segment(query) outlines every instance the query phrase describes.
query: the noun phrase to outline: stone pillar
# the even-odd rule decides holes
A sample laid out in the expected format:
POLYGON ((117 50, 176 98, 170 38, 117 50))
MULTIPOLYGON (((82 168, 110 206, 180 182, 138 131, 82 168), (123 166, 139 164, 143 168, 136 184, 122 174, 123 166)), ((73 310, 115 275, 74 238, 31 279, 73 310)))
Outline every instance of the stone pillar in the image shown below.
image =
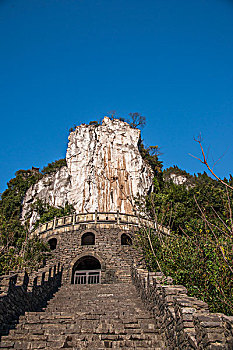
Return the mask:
POLYGON ((72 217, 72 225, 75 225, 76 217, 76 213, 74 213, 72 217))
POLYGON ((56 216, 53 221, 53 231, 56 227, 56 218, 57 220, 56 216))

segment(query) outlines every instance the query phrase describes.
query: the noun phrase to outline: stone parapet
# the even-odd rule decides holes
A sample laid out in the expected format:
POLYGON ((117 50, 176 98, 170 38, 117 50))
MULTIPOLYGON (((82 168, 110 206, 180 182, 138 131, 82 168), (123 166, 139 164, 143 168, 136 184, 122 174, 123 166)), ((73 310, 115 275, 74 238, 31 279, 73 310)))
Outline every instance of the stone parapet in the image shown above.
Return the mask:
POLYGON ((31 232, 31 236, 40 236, 45 233, 57 229, 57 228, 74 226, 74 229, 78 228, 80 224, 94 224, 98 227, 103 228, 119 228, 119 227, 123 230, 128 230, 133 228, 131 227, 147 227, 152 229, 159 230, 166 234, 169 234, 169 230, 166 228, 156 224, 154 221, 139 217, 139 216, 116 212, 99 212, 95 211, 97 212, 75 214, 59 218, 55 218, 52 220, 43 224, 40 224, 40 226, 31 232))
POLYGON ((165 277, 160 273, 153 273, 146 270, 132 267, 132 280, 146 306, 152 313, 155 319, 157 327, 160 329, 161 334, 164 334, 164 340, 166 344, 166 349, 171 350, 201 350, 203 349, 208 350, 233 349, 233 317, 227 316, 219 313, 215 314, 209 312, 208 306, 205 302, 201 301, 194 297, 187 296, 187 289, 183 286, 173 285, 171 277, 165 277))
POLYGON ((14 274, 0 277, 0 336, 6 334, 18 319, 20 315, 22 315, 27 311, 36 311, 46 305, 46 303, 58 289, 61 284, 62 269, 59 263, 53 267, 41 269, 29 275, 27 272, 14 274))

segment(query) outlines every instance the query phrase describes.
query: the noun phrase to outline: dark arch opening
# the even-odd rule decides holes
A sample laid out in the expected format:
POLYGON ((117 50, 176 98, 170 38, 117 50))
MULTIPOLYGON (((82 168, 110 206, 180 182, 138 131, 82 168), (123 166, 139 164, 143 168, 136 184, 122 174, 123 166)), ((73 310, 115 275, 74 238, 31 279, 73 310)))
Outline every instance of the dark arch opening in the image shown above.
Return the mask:
MULTIPOLYGON (((88 278, 93 278, 87 276, 86 272, 91 271, 91 273, 89 273, 93 276, 96 275, 95 271, 97 272, 98 270, 98 277, 99 275, 100 276, 101 265, 98 259, 92 256, 83 256, 85 257, 81 257, 75 264, 73 268, 72 275, 72 279, 71 283, 85 284, 88 283, 88 278), (85 283, 78 283, 77 280, 76 281, 74 280, 77 279, 77 275, 85 275, 85 283)), ((100 280, 99 276, 97 282, 98 284, 100 280)))
POLYGON ((55 250, 57 245, 57 239, 55 238, 51 238, 48 242, 49 245, 51 250, 55 250))
POLYGON ((101 265, 98 259, 92 256, 84 256, 78 260, 74 266, 74 270, 90 270, 101 269, 101 265))
POLYGON ((121 245, 132 245, 132 240, 130 236, 124 233, 121 235, 121 245))
POLYGON ((91 232, 87 232, 85 233, 84 233, 81 239, 81 245, 95 245, 95 235, 91 232))

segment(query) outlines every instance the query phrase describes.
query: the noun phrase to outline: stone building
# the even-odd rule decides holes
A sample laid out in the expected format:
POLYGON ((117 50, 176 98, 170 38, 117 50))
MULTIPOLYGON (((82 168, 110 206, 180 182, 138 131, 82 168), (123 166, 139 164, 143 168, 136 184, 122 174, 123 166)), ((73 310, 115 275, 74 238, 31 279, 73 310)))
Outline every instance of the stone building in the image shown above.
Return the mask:
POLYGON ((39 228, 32 232, 32 236, 38 236, 50 245, 53 254, 53 258, 49 264, 55 264, 60 263, 63 267, 63 283, 85 284, 92 283, 107 283, 128 282, 130 279, 132 265, 143 266, 143 260, 139 250, 135 249, 135 236, 140 225, 147 225, 154 227, 154 223, 147 220, 139 220, 137 216, 119 213, 101 213, 97 212, 91 213, 75 214, 61 218, 55 218, 54 220, 39 226, 39 228))
MULTIPOLYGON (((131 268, 133 264, 142 265, 142 258, 139 251, 135 249, 134 242, 139 223, 136 216, 119 213, 96 213, 76 214, 62 218, 59 218, 40 226, 37 230, 33 231, 32 235, 39 235, 39 237, 49 244, 53 254, 53 258, 49 264, 55 264, 60 263, 63 267, 63 283, 82 284, 130 282, 131 268)), ((152 227, 154 223, 148 222, 152 227)))

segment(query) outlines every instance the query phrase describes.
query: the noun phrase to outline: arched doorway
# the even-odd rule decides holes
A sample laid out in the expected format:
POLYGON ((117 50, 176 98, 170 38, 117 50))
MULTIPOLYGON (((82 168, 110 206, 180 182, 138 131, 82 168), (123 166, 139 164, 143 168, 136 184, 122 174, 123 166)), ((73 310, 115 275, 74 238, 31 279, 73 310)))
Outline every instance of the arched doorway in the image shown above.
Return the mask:
POLYGON ((51 238, 48 242, 49 245, 51 250, 55 250, 57 245, 57 239, 55 238, 51 238))
POLYGON ((124 233, 124 234, 121 235, 121 245, 126 246, 132 245, 132 240, 130 236, 124 233))
POLYGON ((98 259, 92 256, 83 256, 76 262, 73 268, 72 279, 72 283, 75 284, 97 284, 101 283, 101 265, 98 259))

